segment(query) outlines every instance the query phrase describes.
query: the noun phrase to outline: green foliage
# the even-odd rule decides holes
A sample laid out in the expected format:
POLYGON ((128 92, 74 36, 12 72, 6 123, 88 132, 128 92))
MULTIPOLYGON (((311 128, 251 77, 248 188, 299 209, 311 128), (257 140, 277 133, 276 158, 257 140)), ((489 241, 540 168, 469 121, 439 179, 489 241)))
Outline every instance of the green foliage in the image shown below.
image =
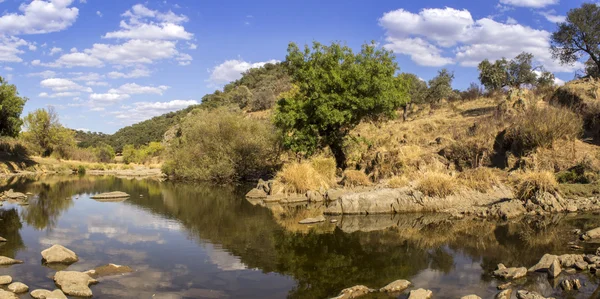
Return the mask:
POLYGON ((107 144, 103 143, 94 148, 94 152, 97 158, 98 162, 106 163, 111 162, 114 160, 115 156, 115 152, 112 146, 111 146, 107 144))
POLYGON ((541 88, 550 87, 554 86, 555 77, 553 73, 546 71, 542 70, 540 75, 537 78, 537 87, 541 88))
MULTIPOLYGON (((579 8, 574 8, 569 11, 565 22, 559 24, 557 31, 553 33, 551 39, 552 43, 551 50, 554 58, 559 60, 564 64, 572 64, 580 60, 583 55, 587 55, 593 62, 598 70, 600 66, 600 7, 594 3, 585 3, 579 8)), ((587 73, 593 76, 595 73, 587 73)))
POLYGON ((126 145, 123 149, 122 155, 123 157, 123 162, 127 164, 132 163, 143 163, 148 162, 151 158, 160 156, 164 150, 164 146, 159 142, 152 142, 146 146, 141 146, 138 150, 132 145, 126 145))
POLYGON ((517 87, 521 87, 521 85, 526 84, 535 85, 537 76, 533 71, 538 68, 533 68, 533 54, 525 52, 523 52, 512 59, 508 65, 508 86, 517 87))
MULTIPOLYGON (((533 55, 524 51, 509 62, 504 58, 497 60, 493 63, 491 63, 486 59, 479 64, 478 67, 480 73, 479 77, 480 81, 488 91, 496 91, 508 86, 519 88, 521 85, 526 84, 535 85, 538 81, 537 76, 533 70, 539 69, 533 66, 533 55)), ((542 74, 543 80, 547 80, 552 73, 544 72, 542 74)), ((543 84, 548 81, 542 81, 543 84)))
POLYGON ((405 84, 408 91, 408 95, 409 97, 410 103, 416 104, 420 104, 424 103, 426 98, 427 94, 428 87, 426 82, 419 78, 417 75, 409 73, 402 73, 397 77, 399 85, 405 84))
POLYGON ((224 182, 249 179, 254 179, 272 172, 277 155, 276 136, 274 129, 270 123, 246 117, 243 113, 223 107, 209 110, 205 109, 196 109, 189 116, 185 118, 181 126, 181 136, 173 140, 167 149, 165 155, 166 161, 163 166, 163 171, 167 174, 179 179, 224 182))
POLYGON ((52 107, 46 109, 38 109, 28 114, 24 119, 24 123, 25 131, 22 135, 23 139, 31 144, 36 152, 44 156, 48 156, 55 152, 60 157, 65 157, 68 149, 76 144, 73 131, 62 126, 59 121, 58 115, 52 107))
POLYGON ((20 96, 15 85, 8 84, 6 80, 0 77, 0 136, 17 137, 21 129, 23 123, 20 117, 25 104, 28 99, 20 96))
POLYGON ((439 103, 443 99, 447 99, 453 94, 452 83, 454 76, 453 72, 449 72, 447 69, 443 69, 438 71, 438 75, 430 80, 428 81, 429 88, 426 96, 425 101, 429 103, 439 103))
POLYGON ((493 64, 487 59, 483 60, 478 66, 480 72, 479 79, 482 84, 487 90, 491 91, 495 91, 500 89, 506 86, 508 80, 507 77, 507 70, 508 64, 507 59, 504 58, 496 60, 493 64))
POLYGON ((79 165, 77 169, 77 173, 81 175, 85 174, 86 173, 86 169, 83 165, 79 165))
POLYGON ((399 85, 394 75, 398 68, 392 53, 383 49, 377 49, 374 43, 363 45, 361 51, 355 54, 349 47, 336 43, 326 46, 314 41, 312 49, 305 45, 305 50, 300 50, 296 44, 292 43, 288 46, 287 63, 293 82, 298 88, 297 93, 290 93, 287 98, 282 98, 277 105, 274 122, 281 131, 284 146, 292 151, 310 156, 319 149, 329 146, 335 157, 337 166, 345 169, 346 158, 343 147, 348 132, 363 120, 395 116, 395 110, 408 102, 406 89, 399 85))

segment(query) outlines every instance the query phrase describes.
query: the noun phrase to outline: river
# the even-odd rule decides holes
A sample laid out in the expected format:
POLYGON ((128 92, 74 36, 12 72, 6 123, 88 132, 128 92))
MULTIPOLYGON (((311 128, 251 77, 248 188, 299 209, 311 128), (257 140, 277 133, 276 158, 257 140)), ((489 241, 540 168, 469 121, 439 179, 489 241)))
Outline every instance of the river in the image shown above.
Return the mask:
MULTIPOLYGON (((416 286, 432 290, 435 298, 458 298, 472 293, 490 299, 497 293, 496 286, 504 282, 490 276, 497 264, 531 267, 545 253, 594 253, 599 244, 582 243, 583 250, 571 250, 567 243, 577 238, 571 231, 576 228, 584 230, 600 226, 600 217, 593 215, 557 215, 524 219, 508 223, 467 220, 449 221, 447 215, 413 214, 390 216, 339 217, 339 222, 308 226, 296 224, 298 220, 319 212, 319 207, 299 205, 294 207, 264 206, 244 200, 245 187, 218 187, 201 184, 165 182, 95 176, 11 177, 3 182, 0 189, 32 193, 27 207, 5 202, 0 208, 0 235, 8 240, 0 249, 0 255, 24 260, 24 264, 0 268, 0 275, 9 275, 33 289, 56 289, 51 278, 57 269, 42 265, 40 252, 54 244, 61 244, 76 252, 81 259, 67 269, 83 271, 109 263, 132 266, 136 272, 122 276, 101 278, 100 283, 91 287, 95 298, 327 298, 336 295, 341 289, 359 284, 377 288, 397 279, 408 279, 416 286), (132 197, 122 202, 98 202, 89 197, 95 193, 124 190, 132 197)), ((544 274, 532 274, 514 284, 519 289, 527 289, 558 298, 588 298, 597 296, 599 279, 588 273, 575 274, 584 284, 583 290, 562 292, 555 281, 549 281, 544 274)), ((394 298, 376 294, 370 298, 394 298)), ((407 298, 406 292, 397 298, 407 298)))

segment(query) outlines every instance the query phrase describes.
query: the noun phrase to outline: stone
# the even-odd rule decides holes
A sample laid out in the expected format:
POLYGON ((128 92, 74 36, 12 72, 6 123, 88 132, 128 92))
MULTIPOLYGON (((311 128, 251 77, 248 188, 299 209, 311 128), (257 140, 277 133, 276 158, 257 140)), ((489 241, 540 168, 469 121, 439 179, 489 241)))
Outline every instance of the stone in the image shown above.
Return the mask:
POLYGON ((324 196, 318 191, 312 191, 310 190, 306 192, 306 196, 309 202, 320 202, 324 201, 324 196))
POLYGON ((124 192, 119 191, 115 191, 113 192, 109 192, 97 194, 90 197, 90 198, 95 199, 105 200, 112 199, 121 199, 130 197, 130 195, 124 192))
MULTIPOLYGON (((600 262, 600 256, 589 254, 584 257, 584 261, 585 261, 590 264, 594 264, 598 262, 600 262)), ((596 254, 600 253, 599 252, 599 250, 596 250, 596 254)))
POLYGON ((584 261, 580 261, 576 262, 574 266, 575 266, 576 269, 581 270, 579 271, 586 270, 588 267, 588 263, 587 263, 584 261))
POLYGON ((519 267, 503 268, 499 267, 498 270, 494 271, 493 274, 494 276, 509 280, 516 279, 523 277, 527 275, 527 268, 523 267, 519 267))
POLYGON ((30 288, 26 285, 20 282, 15 282, 8 285, 7 289, 12 292, 18 294, 27 292, 29 289, 30 288))
POLYGON ((584 259, 585 255, 581 254, 566 254, 558 256, 558 257, 560 261, 563 268, 571 268, 575 267, 576 263, 584 261, 584 259))
POLYGON ((494 299, 510 299, 511 297, 512 291, 511 289, 508 289, 504 290, 495 295, 494 299))
POLYGON ((575 269, 571 268, 567 269, 565 269, 564 272, 570 275, 576 274, 577 273, 575 269))
POLYGON ((592 239, 596 239, 600 238, 600 227, 588 231, 584 233, 581 237, 581 239, 586 240, 592 239))
POLYGON ((12 265, 17 264, 22 264, 23 262, 24 261, 17 260, 3 256, 0 256, 0 266, 12 265))
POLYGON ((27 199, 27 195, 19 192, 14 192, 12 188, 4 193, 4 196, 9 199, 15 200, 22 199, 27 199))
POLYGON ((320 215, 320 216, 312 218, 307 218, 300 221, 299 220, 299 224, 311 224, 323 222, 326 220, 324 216, 322 215, 320 215))
POLYGON ((578 279, 572 279, 571 282, 572 285, 575 290, 577 290, 581 289, 582 286, 580 280, 578 279))
POLYGON ((548 298, 544 297, 538 293, 532 291, 520 290, 518 291, 517 292, 517 298, 520 299, 554 299, 552 298, 548 298))
POLYGON ((59 271, 54 275, 53 279, 56 284, 66 295, 84 297, 91 297, 93 294, 89 286, 91 284, 95 284, 99 282, 88 275, 82 272, 72 271, 59 271))
POLYGON ((35 299, 67 299, 66 295, 60 290, 49 291, 47 290, 42 289, 38 289, 33 291, 29 294, 35 299))
POLYGON ((10 292, 0 289, 0 299, 19 299, 19 297, 15 294, 11 292, 10 292))
POLYGON ((54 263, 67 264, 71 264, 77 262, 79 259, 77 255, 72 251, 65 247, 61 245, 54 245, 49 248, 42 251, 41 253, 44 262, 50 264, 54 263))
POLYGON ((562 271, 562 268, 558 259, 556 257, 548 269, 548 277, 553 278, 555 278, 559 276, 562 271))
POLYGON ((7 242, 7 239, 6 239, 2 237, 0 237, 0 242, 7 242))
POLYGON ((497 289, 500 290, 505 290, 511 287, 512 285, 512 283, 510 282, 506 282, 508 283, 501 284, 497 286, 497 289))
POLYGON ((572 284, 570 280, 566 279, 567 280, 563 280, 560 284, 561 288, 565 291, 569 291, 573 289, 573 288, 572 284))
POLYGON ((113 264, 107 264, 85 272, 84 273, 88 274, 90 277, 95 278, 103 277, 108 276, 112 276, 125 274, 133 272, 132 268, 128 266, 124 266, 113 264))
POLYGON ((7 285, 11 283, 12 283, 12 277, 8 275, 2 275, 4 276, 0 276, 0 285, 7 285))
POLYGON ((571 213, 577 212, 578 208, 577 206, 572 204, 568 204, 566 207, 566 210, 571 213))
POLYGON ((432 298, 433 294, 432 291, 420 288, 420 289, 410 291, 408 299, 428 299, 432 298))
POLYGON ((480 299, 482 298, 476 295, 469 295, 461 297, 461 299, 480 299))
POLYGON ((407 289, 411 284, 412 283, 406 280, 397 280, 393 282, 392 282, 380 289, 380 292, 387 292, 391 293, 396 292, 401 292, 407 289))
POLYGON ((528 271, 531 272, 546 272, 557 258, 557 255, 545 254, 536 265, 532 266, 528 271))
POLYGON ((253 199, 263 199, 267 197, 267 195, 264 191, 264 190, 259 189, 255 188, 251 190, 246 194, 246 198, 253 199))
POLYGON ((600 258, 600 247, 598 248, 597 249, 595 253, 596 253, 596 257, 597 255, 599 260, 600 258))
POLYGON ((349 288, 343 289, 340 293, 335 299, 348 299, 357 298, 368 294, 374 291, 363 285, 358 285, 349 288))

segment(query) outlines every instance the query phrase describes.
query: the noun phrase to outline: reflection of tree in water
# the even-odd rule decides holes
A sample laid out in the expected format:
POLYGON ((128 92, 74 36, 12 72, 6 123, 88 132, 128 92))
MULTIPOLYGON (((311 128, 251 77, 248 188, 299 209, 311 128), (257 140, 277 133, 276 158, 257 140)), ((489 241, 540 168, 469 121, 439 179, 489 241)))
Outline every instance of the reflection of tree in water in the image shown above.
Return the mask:
POLYGON ((13 208, 14 209, 5 210, 0 207, 0 235, 8 240, 8 241, 4 243, 0 243, 0 255, 9 257, 14 258, 19 250, 24 248, 25 246, 21 237, 20 232, 21 227, 22 227, 17 210, 13 208))

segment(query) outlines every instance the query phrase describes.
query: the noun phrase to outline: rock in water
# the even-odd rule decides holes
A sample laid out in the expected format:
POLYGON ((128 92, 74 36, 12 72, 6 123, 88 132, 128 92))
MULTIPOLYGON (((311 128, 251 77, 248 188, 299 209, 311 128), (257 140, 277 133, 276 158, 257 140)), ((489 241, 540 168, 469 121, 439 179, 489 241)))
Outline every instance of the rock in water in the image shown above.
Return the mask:
POLYGON ((516 268, 518 267, 505 268, 499 267, 498 270, 494 271, 493 274, 494 276, 499 277, 505 279, 515 279, 520 278, 526 276, 527 272, 527 268, 523 267, 516 268))
POLYGON ((482 298, 476 295, 469 295, 461 297, 461 299, 480 299, 482 298))
POLYGON ((0 299, 19 299, 19 297, 15 294, 11 292, 8 292, 4 290, 0 289, 0 299))
POLYGON ((20 199, 26 199, 27 197, 28 196, 24 194, 19 192, 15 192, 11 189, 7 191, 4 194, 6 198, 15 200, 20 199))
POLYGON ((77 255, 72 251, 60 245, 53 245, 53 246, 41 252, 44 262, 51 264, 53 263, 68 264, 76 263, 79 259, 77 255))
POLYGON ((588 231, 581 236, 581 239, 586 240, 592 239, 596 239, 600 238, 600 227, 588 231))
POLYGON ((512 291, 511 289, 507 289, 498 293, 494 298, 497 299, 510 299, 511 297, 512 291))
POLYGON ((393 282, 392 282, 380 289, 380 292, 391 292, 389 293, 396 292, 401 292, 407 289, 411 284, 412 283, 406 280, 397 280, 393 282))
POLYGON ((8 285, 7 289, 12 292, 18 294, 27 292, 29 289, 30 288, 26 285, 20 282, 15 282, 8 285))
POLYGON ((3 256, 0 256, 0 266, 4 266, 9 265, 19 264, 23 263, 23 261, 17 260, 3 256))
POLYGON ((520 299, 549 299, 551 298, 546 298, 536 292, 523 290, 519 290, 517 293, 517 298, 520 299))
POLYGON ((555 278, 559 276, 562 271, 562 269, 559 261, 556 257, 548 269, 548 276, 551 278, 555 278))
POLYGON ((7 239, 6 239, 2 237, 0 237, 0 242, 7 242, 7 239))
POLYGON ((65 295, 61 290, 48 291, 48 290, 39 289, 31 292, 30 295, 35 299, 68 299, 65 295))
POLYGON ((432 298, 433 294, 432 291, 423 289, 421 288, 422 289, 412 290, 409 294, 409 295, 408 299, 428 299, 432 298))
POLYGON ((368 294, 369 293, 373 292, 373 290, 363 285, 358 285, 349 288, 343 289, 340 293, 335 299, 348 299, 357 298, 368 294))
POLYGON ((254 188, 246 194, 246 198, 255 199, 263 199, 267 197, 267 193, 263 190, 256 188, 254 188))
POLYGON ((11 283, 12 281, 12 277, 8 275, 2 275, 4 276, 0 276, 0 285, 6 285, 11 283))
POLYGON ((536 265, 532 266, 528 271, 531 272, 546 272, 550 267, 552 265, 553 261, 557 259, 557 255, 545 254, 536 265))
POLYGON ((133 272, 133 269, 127 266, 123 266, 114 264, 110 264, 102 266, 95 268, 95 269, 84 272, 85 273, 89 275, 90 277, 95 278, 108 276, 119 275, 133 272))
POLYGON ((299 221, 299 224, 311 224, 323 222, 326 220, 324 216, 322 215, 319 216, 314 218, 307 218, 303 220, 299 221))
POLYGON ((114 191, 116 192, 111 192, 103 193, 92 196, 90 197, 93 199, 99 199, 103 200, 112 199, 122 199, 130 197, 130 195, 124 192, 118 191, 114 191))
POLYGON ((87 274, 81 272, 73 271, 58 271, 54 276, 54 280, 56 284, 66 295, 84 297, 90 297, 93 295, 89 285, 98 283, 98 281, 92 278, 87 274))

